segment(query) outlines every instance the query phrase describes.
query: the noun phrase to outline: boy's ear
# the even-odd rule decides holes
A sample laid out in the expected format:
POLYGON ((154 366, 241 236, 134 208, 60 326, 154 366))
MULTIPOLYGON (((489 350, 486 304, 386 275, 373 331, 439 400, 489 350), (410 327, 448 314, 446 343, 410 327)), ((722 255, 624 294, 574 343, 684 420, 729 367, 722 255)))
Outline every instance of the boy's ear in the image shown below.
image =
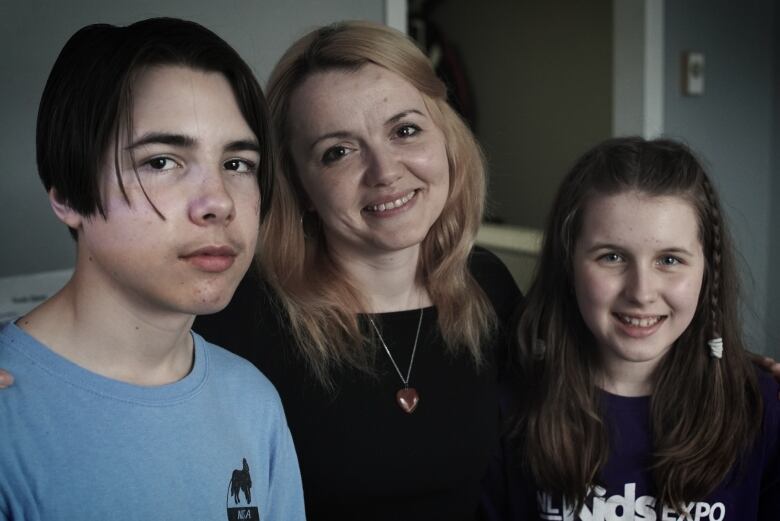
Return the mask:
POLYGON ((55 188, 51 188, 48 193, 49 201, 53 211, 60 221, 61 221, 70 228, 75 230, 79 229, 83 220, 83 216, 70 207, 67 203, 62 200, 55 188))

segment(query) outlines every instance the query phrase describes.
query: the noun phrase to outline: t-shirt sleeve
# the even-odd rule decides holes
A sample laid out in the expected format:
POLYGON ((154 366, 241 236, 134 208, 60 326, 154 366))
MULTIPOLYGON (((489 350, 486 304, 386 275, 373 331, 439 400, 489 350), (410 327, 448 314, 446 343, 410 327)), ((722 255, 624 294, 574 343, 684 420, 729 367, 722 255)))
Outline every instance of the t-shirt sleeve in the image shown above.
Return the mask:
POLYGON ((270 521, 305 521, 305 512, 301 478, 297 458, 292 439, 283 414, 280 411, 279 426, 272 450, 270 470, 268 507, 264 519, 270 521))

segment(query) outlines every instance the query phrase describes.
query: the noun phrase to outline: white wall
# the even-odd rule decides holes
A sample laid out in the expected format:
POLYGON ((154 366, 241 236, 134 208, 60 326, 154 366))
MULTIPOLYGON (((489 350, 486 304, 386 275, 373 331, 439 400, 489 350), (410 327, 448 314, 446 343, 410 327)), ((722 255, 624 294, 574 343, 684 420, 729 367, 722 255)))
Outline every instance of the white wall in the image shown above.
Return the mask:
MULTIPOLYGON (((82 26, 92 23, 126 24, 146 17, 169 16, 190 19, 209 27, 234 46, 252 67, 262 84, 279 56, 293 40, 315 26, 342 19, 363 19, 383 21, 386 4, 385 0, 224 0, 134 0, 116 1, 94 0, 0 0, 0 159, 0 235, 3 239, 0 261, 0 277, 5 276, 71 267, 74 261, 74 247, 66 228, 53 217, 37 174, 35 159, 35 123, 39 99, 51 66, 67 38, 82 26)), ((399 0, 387 0, 390 5, 399 0)))

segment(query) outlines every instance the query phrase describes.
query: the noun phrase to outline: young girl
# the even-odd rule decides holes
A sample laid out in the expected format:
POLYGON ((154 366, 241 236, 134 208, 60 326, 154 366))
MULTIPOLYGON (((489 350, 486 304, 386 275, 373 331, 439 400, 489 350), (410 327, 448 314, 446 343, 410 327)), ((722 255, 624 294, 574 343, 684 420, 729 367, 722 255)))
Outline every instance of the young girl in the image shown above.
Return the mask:
POLYGON ((514 517, 564 520, 733 520, 776 519, 780 509, 779 414, 776 383, 756 371, 746 356, 740 331, 736 269, 717 194, 700 164, 686 147, 673 141, 623 138, 606 141, 584 155, 561 184, 548 222, 537 277, 529 293, 519 326, 517 404, 511 445, 515 462, 506 469, 520 479, 508 489, 514 517))

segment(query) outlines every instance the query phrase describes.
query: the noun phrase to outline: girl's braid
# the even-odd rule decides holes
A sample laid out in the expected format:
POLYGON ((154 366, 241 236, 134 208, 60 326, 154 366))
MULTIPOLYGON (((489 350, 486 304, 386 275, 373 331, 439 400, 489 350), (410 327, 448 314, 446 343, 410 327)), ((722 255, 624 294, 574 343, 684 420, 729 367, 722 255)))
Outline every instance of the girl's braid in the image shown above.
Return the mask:
POLYGON ((721 231, 722 215, 717 201, 717 197, 709 180, 705 174, 702 179, 702 183, 707 203, 710 233, 712 262, 711 260, 712 270, 710 277, 711 285, 709 293, 710 295, 710 308, 712 331, 712 338, 717 338, 721 336, 721 315, 719 302, 720 296, 721 274, 722 242, 721 231))

